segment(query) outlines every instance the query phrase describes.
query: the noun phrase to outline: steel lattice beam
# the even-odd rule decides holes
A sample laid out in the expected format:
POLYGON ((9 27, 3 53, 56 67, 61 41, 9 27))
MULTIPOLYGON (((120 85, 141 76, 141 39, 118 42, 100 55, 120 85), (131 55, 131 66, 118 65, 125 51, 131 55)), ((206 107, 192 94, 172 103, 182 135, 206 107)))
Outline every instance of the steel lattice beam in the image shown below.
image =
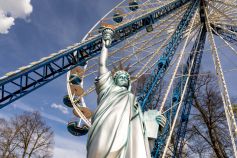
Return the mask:
MULTIPOLYGON (((227 41, 231 43, 235 43, 233 44, 237 45, 237 27, 230 26, 224 25, 226 26, 222 26, 228 30, 225 30, 221 27, 217 26, 219 25, 213 25, 212 23, 211 27, 221 36, 227 41)), ((213 30, 213 34, 215 34, 216 36, 216 34, 213 30)))
MULTIPOLYGON (((0 109, 7 105, 51 81, 77 66, 83 66, 90 59, 94 57, 100 53, 101 47, 101 34, 89 40, 79 44, 70 47, 51 57, 43 59, 30 67, 28 67, 21 71, 17 71, 10 75, 2 77, 0 80, 0 109)), ((142 30, 148 25, 158 22, 158 20, 162 18, 176 10, 190 1, 191 0, 177 0, 157 9, 143 15, 143 16, 133 20, 117 28, 116 28, 115 32, 118 37, 112 41, 112 46, 117 44, 133 35, 142 30)))
MULTIPOLYGON (((199 38, 197 38, 197 41, 192 50, 192 53, 189 58, 187 62, 186 71, 187 72, 189 65, 189 63, 193 60, 193 56, 195 56, 193 66, 191 70, 191 75, 190 79, 186 97, 184 101, 181 117, 178 130, 177 131, 175 140, 174 151, 174 156, 172 157, 178 157, 176 158, 182 157, 182 149, 184 144, 184 140, 186 132, 189 116, 191 108, 193 105, 193 99, 195 91, 195 88, 198 76, 201 63, 202 56, 204 48, 206 37, 206 27, 204 26, 201 32, 201 34, 199 38)), ((185 77, 182 81, 186 80, 187 77, 185 77)))
MULTIPOLYGON (((196 39, 192 49, 186 65, 184 69, 185 74, 188 74, 189 66, 190 68, 190 63, 194 60, 190 75, 192 75, 189 80, 188 87, 183 104, 183 106, 180 121, 179 126, 176 133, 173 152, 173 158, 178 157, 176 158, 182 157, 184 142, 190 112, 193 105, 193 99, 195 91, 196 84, 198 76, 202 58, 204 48, 206 39, 207 32, 206 25, 205 12, 204 7, 205 9, 205 5, 204 1, 201 1, 200 4, 200 11, 199 9, 200 14, 199 14, 202 25, 202 27, 196 39)), ((187 76, 184 76, 182 80, 179 82, 181 82, 185 83, 187 79, 187 76)))
POLYGON ((147 80, 145 85, 144 86, 143 93, 142 91, 140 95, 139 93, 138 101, 140 104, 143 110, 143 111, 148 109, 146 108, 151 104, 152 98, 155 93, 159 83, 159 81, 164 75, 175 53, 175 52, 183 37, 184 32, 188 26, 195 12, 199 5, 199 1, 198 0, 196 1, 192 1, 192 2, 187 10, 184 14, 184 15, 179 24, 176 30, 164 51, 162 55, 157 62, 155 70, 153 71, 151 76, 147 80))
MULTIPOLYGON (((164 128, 162 133, 155 142, 155 146, 151 154, 155 157, 159 157, 165 144, 165 142, 168 136, 170 128, 170 124, 168 123, 172 123, 177 110, 177 105, 179 104, 186 80, 187 80, 188 76, 185 76, 190 72, 188 72, 190 67, 192 66, 191 73, 189 74, 198 74, 201 62, 202 54, 202 49, 203 51, 206 35, 206 29, 205 28, 201 29, 196 39, 190 54, 189 58, 188 58, 185 66, 184 67, 183 76, 176 85, 174 89, 173 90, 172 100, 172 104, 168 105, 167 108, 173 107, 172 110, 167 111, 166 114, 167 122, 168 122, 164 128), (193 65, 191 64, 193 59, 194 60, 193 65)), ((188 121, 188 118, 192 103, 192 97, 191 99, 193 93, 194 87, 196 83, 197 76, 192 76, 188 84, 189 85, 183 102, 184 105, 182 109, 180 124, 174 146, 174 152, 175 154, 177 149, 178 151, 178 147, 182 147, 183 146, 178 146, 180 142, 181 142, 185 135, 186 126, 188 121)))

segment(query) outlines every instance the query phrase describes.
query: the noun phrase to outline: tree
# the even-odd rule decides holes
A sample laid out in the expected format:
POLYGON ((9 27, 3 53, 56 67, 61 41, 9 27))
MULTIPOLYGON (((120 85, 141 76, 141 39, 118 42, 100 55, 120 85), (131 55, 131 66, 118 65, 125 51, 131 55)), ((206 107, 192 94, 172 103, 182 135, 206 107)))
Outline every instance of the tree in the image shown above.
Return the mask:
POLYGON ((189 148, 192 152, 200 157, 213 157, 224 158, 231 157, 232 153, 230 138, 223 105, 218 85, 218 82, 216 78, 208 73, 208 75, 203 76, 199 76, 195 92, 194 101, 194 107, 192 110, 192 114, 189 123, 187 134, 187 140, 186 142, 189 148))
MULTIPOLYGON (((209 73, 206 73, 209 75, 201 76, 201 74, 198 78, 194 96, 193 99, 193 105, 189 119, 187 130, 181 154, 183 158, 199 157, 200 158, 204 157, 217 158, 222 158, 233 157, 232 148, 225 114, 221 96, 218 85, 218 81, 214 76, 209 73)), ((166 155, 166 157, 173 157, 174 146, 176 139, 176 134, 174 131, 169 147, 169 150, 166 155)), ((180 121, 177 121, 175 131, 177 132, 179 125, 180 121)))
MULTIPOLYGON (((161 104, 162 98, 165 92, 165 87, 164 89, 166 82, 162 79, 161 79, 158 86, 155 94, 151 95, 150 95, 148 100, 152 100, 151 105, 148 106, 148 109, 158 109, 159 105, 161 104)), ((144 90, 144 86, 148 80, 151 76, 150 74, 144 74, 134 82, 133 83, 132 88, 132 92, 138 97, 140 95, 142 95, 144 90)))
POLYGON ((8 121, 0 118, 0 157, 5 158, 17 158, 19 157, 24 158, 29 157, 27 158, 34 157, 44 157, 42 158, 52 157, 52 150, 54 142, 53 139, 54 134, 50 127, 46 125, 41 116, 38 112, 28 113, 30 112, 24 112, 23 114, 15 116, 8 121))

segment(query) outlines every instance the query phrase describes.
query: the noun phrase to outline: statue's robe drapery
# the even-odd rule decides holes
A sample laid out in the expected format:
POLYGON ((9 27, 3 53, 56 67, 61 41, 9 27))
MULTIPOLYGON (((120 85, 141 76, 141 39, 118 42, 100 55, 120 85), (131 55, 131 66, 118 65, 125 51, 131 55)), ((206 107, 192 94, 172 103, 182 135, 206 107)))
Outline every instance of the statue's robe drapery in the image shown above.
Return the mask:
POLYGON ((124 87, 120 87, 115 84, 111 76, 111 72, 107 72, 96 79, 95 83, 96 85, 96 91, 98 95, 98 101, 97 99, 98 106, 92 118, 92 126, 89 131, 88 135, 87 148, 87 158, 146 158, 150 157, 150 153, 147 140, 145 136, 145 131, 143 123, 143 118, 142 112, 140 108, 137 104, 135 96, 129 91, 124 87))

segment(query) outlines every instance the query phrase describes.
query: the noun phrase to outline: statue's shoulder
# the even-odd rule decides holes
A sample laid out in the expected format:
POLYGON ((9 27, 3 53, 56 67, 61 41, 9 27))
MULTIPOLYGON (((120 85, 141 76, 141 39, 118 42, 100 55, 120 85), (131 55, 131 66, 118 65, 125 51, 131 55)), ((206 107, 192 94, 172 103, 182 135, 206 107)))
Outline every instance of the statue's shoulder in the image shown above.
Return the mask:
POLYGON ((114 85, 114 82, 112 78, 111 73, 109 70, 108 72, 107 72, 103 74, 102 74, 96 78, 95 77, 95 82, 94 82, 96 87, 96 91, 99 92, 103 90, 105 90, 114 85))
POLYGON ((109 71, 107 72, 102 74, 98 74, 100 75, 96 77, 95 80, 96 81, 97 81, 111 77, 112 79, 111 71, 109 71))

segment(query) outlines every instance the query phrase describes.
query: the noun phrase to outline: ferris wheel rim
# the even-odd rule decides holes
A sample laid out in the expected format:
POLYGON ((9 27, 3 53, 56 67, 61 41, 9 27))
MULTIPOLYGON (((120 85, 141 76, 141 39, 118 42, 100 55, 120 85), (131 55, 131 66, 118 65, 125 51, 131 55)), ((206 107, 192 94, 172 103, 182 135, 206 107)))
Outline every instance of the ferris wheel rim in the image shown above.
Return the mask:
MULTIPOLYGON (((74 103, 73 99, 74 99, 72 94, 70 86, 69 87, 70 81, 69 82, 70 74, 70 70, 67 74, 67 91, 69 95, 69 98, 71 102, 74 106, 73 107, 76 111, 77 113, 77 114, 81 117, 79 118, 84 120, 84 122, 88 122, 86 124, 90 126, 89 122, 91 121, 87 119, 85 119, 85 118, 81 112, 77 112, 80 109, 75 109, 78 106, 88 107, 87 106, 86 104, 83 95, 81 98, 81 105, 77 104, 74 103)), ((106 14, 99 20, 97 22, 89 31, 89 32, 83 37, 82 42, 86 40, 87 38, 88 37, 89 37, 91 32, 97 27, 95 26, 98 26, 103 19, 107 16, 114 10, 119 6, 125 2, 127 1, 125 0, 124 0, 119 3, 106 14)), ((85 71, 88 65, 87 62, 83 68, 85 71)), ((83 81, 85 80, 82 80, 81 84, 80 84, 83 89, 83 81)), ((149 2, 149 0, 148 0, 145 2, 143 3, 149 2)), ((92 91, 95 89, 91 89, 92 91)), ((174 0, 171 2, 176 1, 174 0)))
MULTIPOLYGON (((92 30, 93 32, 93 29, 91 29, 90 32, 88 32, 84 38, 82 39, 86 39, 89 35, 89 34, 92 30)), ((214 23, 217 18, 216 17, 212 19, 209 20, 212 20, 214 23)), ((94 26, 93 28, 94 28, 99 24, 99 20, 94 26)), ((84 66, 84 69, 85 71, 88 65, 88 63, 84 66)), ((115 6, 112 10, 111 8, 111 11, 115 8, 115 6)), ((107 15, 103 16, 106 17, 106 16, 107 15)), ((219 7, 219 6, 218 5, 218 7, 219 7)), ((109 14, 109 13, 108 12, 108 14, 109 14)), ((224 21, 224 20, 223 19, 223 21, 224 21)), ((83 97, 83 99, 84 99, 84 98, 83 97)), ((85 102, 84 103, 85 105, 85 102)))

